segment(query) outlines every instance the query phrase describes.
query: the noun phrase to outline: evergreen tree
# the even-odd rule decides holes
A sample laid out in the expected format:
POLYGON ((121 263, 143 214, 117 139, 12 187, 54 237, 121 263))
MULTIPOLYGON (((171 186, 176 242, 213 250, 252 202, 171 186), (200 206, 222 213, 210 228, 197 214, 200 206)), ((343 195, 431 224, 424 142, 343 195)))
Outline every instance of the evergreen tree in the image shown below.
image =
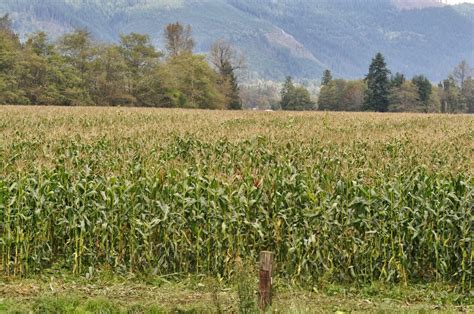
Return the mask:
POLYGON ((293 81, 291 76, 288 76, 286 79, 281 91, 281 97, 280 106, 282 110, 288 110, 290 106, 291 101, 294 94, 295 88, 293 81))
POLYGON ((406 80, 404 74, 397 72, 391 79, 391 83, 392 87, 396 88, 400 88, 406 80))
POLYGON ((226 66, 226 70, 224 71, 224 75, 227 79, 228 89, 229 91, 226 96, 227 96, 228 100, 227 108, 233 110, 241 110, 242 108, 242 102, 240 96, 240 90, 234 71, 230 63, 226 66))
POLYGON ((430 97, 432 93, 432 85, 430 81, 424 76, 423 75, 413 76, 412 83, 417 87, 418 95, 418 100, 422 102, 423 104, 427 105, 430 99, 430 97))
POLYGON ((388 69, 383 56, 381 53, 377 53, 377 55, 372 60, 372 62, 369 68, 369 72, 364 80, 367 82, 367 89, 365 94, 364 109, 370 111, 387 112, 390 101, 390 83, 389 76, 390 72, 388 69))
POLYGON ((331 72, 329 69, 326 69, 323 73, 323 78, 322 76, 321 84, 322 86, 326 86, 333 80, 331 72))

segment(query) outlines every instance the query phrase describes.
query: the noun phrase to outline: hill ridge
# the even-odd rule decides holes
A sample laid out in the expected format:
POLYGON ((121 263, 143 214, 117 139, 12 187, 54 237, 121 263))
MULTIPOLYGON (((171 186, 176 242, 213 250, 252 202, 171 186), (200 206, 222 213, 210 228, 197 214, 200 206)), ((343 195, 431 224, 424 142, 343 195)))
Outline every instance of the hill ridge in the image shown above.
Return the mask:
MULTIPOLYGON (((228 39, 247 55, 250 72, 247 79, 258 77, 279 80, 288 74, 303 79, 318 79, 325 68, 329 68, 338 76, 352 78, 364 76, 372 55, 379 51, 385 54, 392 70, 403 72, 409 76, 424 72, 433 82, 442 79, 462 58, 474 64, 474 5, 444 6, 438 5, 412 10, 401 10, 392 1, 407 2, 402 0, 262 0, 257 2, 250 0, 112 0, 105 1, 91 0, 84 1, 71 0, 4 0, 0 5, 0 14, 10 13, 14 21, 14 26, 23 38, 30 32, 43 29, 55 37, 76 27, 87 27, 99 40, 116 41, 119 34, 133 32, 148 33, 157 47, 163 47, 162 30, 165 24, 177 21, 193 25, 198 52, 206 52, 214 40, 221 38, 228 39)), ((436 3, 431 0, 421 0, 416 3, 436 3)))

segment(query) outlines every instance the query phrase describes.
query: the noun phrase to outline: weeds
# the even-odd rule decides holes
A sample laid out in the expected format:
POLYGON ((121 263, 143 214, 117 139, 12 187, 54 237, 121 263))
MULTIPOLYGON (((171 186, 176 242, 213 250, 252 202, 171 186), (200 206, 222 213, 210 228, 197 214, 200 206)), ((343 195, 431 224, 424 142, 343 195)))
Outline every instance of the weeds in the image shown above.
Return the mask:
POLYGON ((254 266, 251 262, 243 262, 245 263, 238 262, 236 266, 236 272, 235 279, 237 282, 237 287, 238 307, 239 313, 244 314, 259 313, 256 300, 256 274, 254 266))

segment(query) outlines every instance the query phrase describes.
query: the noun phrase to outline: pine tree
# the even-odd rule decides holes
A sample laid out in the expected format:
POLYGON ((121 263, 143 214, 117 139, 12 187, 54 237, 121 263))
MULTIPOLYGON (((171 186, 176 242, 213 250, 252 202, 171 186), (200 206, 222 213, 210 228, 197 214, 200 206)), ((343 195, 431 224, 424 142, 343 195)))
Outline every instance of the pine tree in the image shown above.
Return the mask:
POLYGON ((364 107, 365 110, 372 111, 387 112, 390 101, 390 83, 389 76, 390 72, 381 53, 377 53, 369 68, 369 72, 365 79, 368 87, 365 94, 364 107))
POLYGON ((332 80, 333 79, 332 76, 331 71, 328 69, 323 72, 323 76, 321 81, 321 85, 323 86, 327 86, 332 80))
POLYGON ((295 87, 291 76, 288 76, 282 88, 281 93, 281 98, 280 105, 282 110, 288 110, 291 102, 291 100, 294 94, 295 87))
POLYGON ((423 75, 413 76, 412 83, 417 87, 418 93, 418 98, 423 104, 427 105, 430 99, 430 97, 432 93, 432 85, 430 81, 424 76, 423 75))
POLYGON ((401 87, 406 80, 406 79, 403 73, 397 72, 391 79, 391 83, 392 87, 399 88, 401 87))
POLYGON ((242 108, 242 102, 240 96, 240 89, 233 69, 231 65, 229 64, 225 76, 227 78, 229 91, 226 96, 228 97, 228 103, 227 105, 228 109, 233 110, 241 110, 242 108))

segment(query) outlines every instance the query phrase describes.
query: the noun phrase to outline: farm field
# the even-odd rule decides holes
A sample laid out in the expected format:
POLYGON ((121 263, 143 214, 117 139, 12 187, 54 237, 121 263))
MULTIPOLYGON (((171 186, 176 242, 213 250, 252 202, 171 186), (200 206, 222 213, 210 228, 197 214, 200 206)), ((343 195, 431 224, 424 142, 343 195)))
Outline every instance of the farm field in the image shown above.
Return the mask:
MULTIPOLYGON (((224 112, 122 108, 2 107, 0 111, 0 281, 17 286, 37 276, 91 278, 101 273, 142 278, 182 278, 205 275, 227 284, 239 277, 239 269, 255 263, 261 250, 275 251, 276 264, 275 281, 285 287, 297 287, 305 291, 326 291, 332 285, 364 287, 376 284, 383 287, 425 285, 441 285, 457 296, 447 298, 459 306, 472 306, 473 271, 474 149, 474 117, 467 115, 434 115, 355 113, 224 112)), ((6 298, 18 299, 18 295, 12 294, 6 298)))

